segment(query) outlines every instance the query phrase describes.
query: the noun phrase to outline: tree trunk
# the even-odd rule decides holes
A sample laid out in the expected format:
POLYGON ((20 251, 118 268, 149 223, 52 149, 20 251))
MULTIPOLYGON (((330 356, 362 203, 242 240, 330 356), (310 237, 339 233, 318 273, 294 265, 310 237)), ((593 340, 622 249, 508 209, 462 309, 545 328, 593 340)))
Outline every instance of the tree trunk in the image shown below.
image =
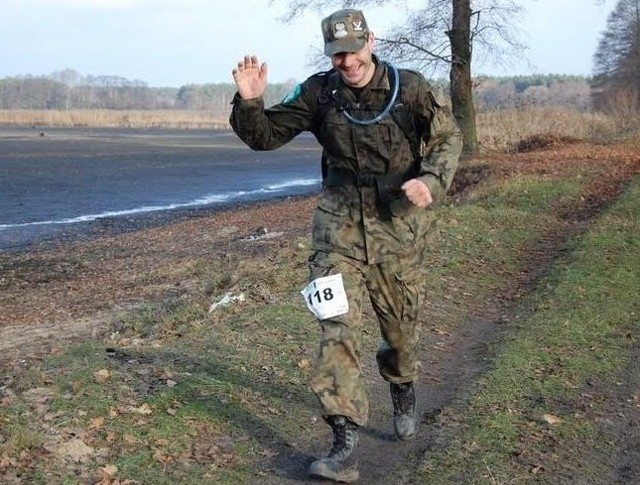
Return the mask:
POLYGON ((476 115, 473 100, 471 76, 471 60, 472 54, 470 37, 471 13, 470 0, 452 0, 452 29, 446 33, 449 37, 451 46, 452 62, 450 73, 450 91, 453 114, 459 125, 463 135, 463 155, 472 155, 478 151, 476 123, 476 115))

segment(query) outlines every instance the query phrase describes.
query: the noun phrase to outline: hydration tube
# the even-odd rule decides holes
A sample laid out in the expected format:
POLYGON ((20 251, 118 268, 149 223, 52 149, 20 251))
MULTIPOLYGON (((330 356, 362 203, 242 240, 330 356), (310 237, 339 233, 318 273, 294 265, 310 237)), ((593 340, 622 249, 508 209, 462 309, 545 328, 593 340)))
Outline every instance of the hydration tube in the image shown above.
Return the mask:
POLYGON ((352 122, 359 125, 370 125, 378 122, 388 115, 395 103, 399 90, 399 76, 398 69, 392 64, 386 62, 385 64, 391 69, 393 78, 392 81, 393 87, 392 94, 385 108, 376 117, 369 119, 363 119, 363 120, 355 118, 345 111, 342 112, 347 119, 352 122))

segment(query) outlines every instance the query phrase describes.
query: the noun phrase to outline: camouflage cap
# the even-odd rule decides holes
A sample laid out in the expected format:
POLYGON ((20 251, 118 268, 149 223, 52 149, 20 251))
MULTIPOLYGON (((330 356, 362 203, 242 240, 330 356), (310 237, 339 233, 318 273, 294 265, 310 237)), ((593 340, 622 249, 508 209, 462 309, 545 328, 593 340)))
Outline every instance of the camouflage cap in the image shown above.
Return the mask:
POLYGON ((324 41, 324 53, 328 56, 343 52, 356 52, 362 49, 365 45, 367 41, 369 30, 366 21, 362 12, 358 10, 347 9, 335 12, 322 20, 321 24, 324 41))

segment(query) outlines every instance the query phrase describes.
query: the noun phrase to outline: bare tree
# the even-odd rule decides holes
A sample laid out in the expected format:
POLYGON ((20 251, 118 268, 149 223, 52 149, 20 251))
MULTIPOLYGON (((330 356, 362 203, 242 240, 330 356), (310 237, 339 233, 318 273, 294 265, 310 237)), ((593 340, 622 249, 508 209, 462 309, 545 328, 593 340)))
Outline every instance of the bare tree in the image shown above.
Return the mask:
MULTIPOLYGON (((472 88, 471 69, 474 46, 482 47, 488 55, 499 57, 506 51, 500 47, 517 48, 522 47, 511 34, 510 27, 522 8, 513 0, 424 0, 424 7, 416 10, 407 10, 407 19, 384 35, 378 37, 381 52, 391 60, 423 71, 430 70, 436 72, 444 68, 449 70, 450 92, 453 113, 462 129, 464 142, 463 150, 465 154, 474 154, 478 149, 472 88)), ((373 4, 377 6, 395 4, 407 4, 397 0, 288 0, 289 14, 286 19, 291 20, 309 9, 319 10, 330 7, 351 8, 373 4)))
POLYGON ((451 47, 450 91, 452 102, 452 111, 461 129, 463 136, 463 152, 469 155, 478 151, 475 107, 473 102, 471 68, 472 53, 471 34, 471 18, 472 14, 470 0, 452 0, 452 27, 447 33, 450 41, 451 47))

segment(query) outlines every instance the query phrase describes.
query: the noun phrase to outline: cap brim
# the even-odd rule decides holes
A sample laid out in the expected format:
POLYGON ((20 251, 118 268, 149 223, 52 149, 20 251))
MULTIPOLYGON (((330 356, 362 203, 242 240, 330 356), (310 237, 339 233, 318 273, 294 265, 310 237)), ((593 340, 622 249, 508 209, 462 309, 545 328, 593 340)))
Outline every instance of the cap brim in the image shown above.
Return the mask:
POLYGON ((361 39, 352 39, 336 40, 332 42, 326 43, 324 47, 324 52, 326 56, 332 56, 336 54, 343 53, 352 53, 360 51, 366 44, 367 41, 365 37, 361 39))

